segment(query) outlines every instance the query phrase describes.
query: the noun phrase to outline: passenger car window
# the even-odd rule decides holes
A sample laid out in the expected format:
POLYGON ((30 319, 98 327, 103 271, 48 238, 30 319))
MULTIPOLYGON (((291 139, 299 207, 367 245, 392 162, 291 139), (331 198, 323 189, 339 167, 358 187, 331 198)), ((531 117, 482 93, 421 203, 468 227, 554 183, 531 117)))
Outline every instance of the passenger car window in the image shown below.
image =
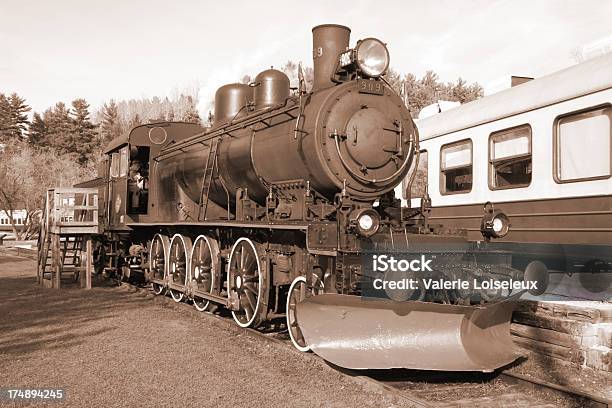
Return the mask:
POLYGON ((466 193, 472 190, 473 173, 472 156, 472 140, 463 140, 458 142, 453 143, 442 146, 441 151, 441 167, 440 171, 441 183, 441 194, 466 193))
POLYGON ((557 182, 571 182, 588 179, 608 178, 611 174, 611 129, 612 107, 608 106, 562 117, 557 120, 555 131, 556 154, 555 159, 555 174, 557 182))
POLYGON ((419 161, 416 174, 412 176, 413 170, 414 172, 415 160, 411 165, 410 171, 408 173, 408 177, 405 178, 402 183, 402 188, 403 198, 407 200, 414 198, 420 198, 424 197, 427 189, 428 177, 428 152, 425 150, 421 150, 419 156, 419 161), (411 176, 413 178, 413 182, 410 191, 407 191, 411 176))
POLYGON ((489 165, 490 185, 491 189, 499 189, 523 187, 527 186, 531 183, 532 175, 531 126, 527 125, 523 125, 497 132, 491 134, 489 138, 489 165))

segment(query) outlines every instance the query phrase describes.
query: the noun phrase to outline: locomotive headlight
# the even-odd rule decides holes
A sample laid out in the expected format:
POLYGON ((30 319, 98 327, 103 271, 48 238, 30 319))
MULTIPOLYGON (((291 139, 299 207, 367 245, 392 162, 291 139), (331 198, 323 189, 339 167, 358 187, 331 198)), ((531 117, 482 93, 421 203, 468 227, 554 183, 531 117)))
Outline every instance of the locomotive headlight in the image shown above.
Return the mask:
POLYGON ((373 38, 368 38, 359 41, 355 49, 356 61, 358 68, 367 76, 376 78, 384 74, 388 70, 390 57, 388 50, 384 43, 377 39, 373 38))
POLYGON ((376 211, 370 208, 364 209, 359 209, 355 211, 351 214, 350 219, 351 224, 356 231, 361 235, 365 237, 369 237, 375 234, 378 230, 380 226, 380 217, 376 211))
POLYGON ((491 222, 491 228, 495 238, 501 238, 505 236, 509 231, 510 224, 509 219, 503 212, 496 213, 491 222))
POLYGON ((506 227, 504 220, 500 217, 497 217, 493 219, 492 224, 493 233, 499 234, 503 233, 503 232, 506 227))
POLYGON ((508 234, 510 227, 510 220, 506 214, 499 210, 495 210, 492 204, 489 202, 485 204, 484 211, 485 211, 481 223, 481 233, 486 239, 495 238, 502 238, 508 234))
POLYGON ((359 228, 366 231, 371 229, 374 224, 374 221, 370 215, 366 214, 363 214, 358 220, 359 228))

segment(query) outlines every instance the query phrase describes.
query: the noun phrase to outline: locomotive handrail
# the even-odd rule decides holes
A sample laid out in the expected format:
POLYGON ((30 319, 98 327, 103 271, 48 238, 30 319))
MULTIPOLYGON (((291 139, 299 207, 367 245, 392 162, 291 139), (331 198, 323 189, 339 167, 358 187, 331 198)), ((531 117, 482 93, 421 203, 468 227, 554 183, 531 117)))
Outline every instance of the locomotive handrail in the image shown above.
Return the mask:
POLYGON ((290 114, 291 111, 299 108, 298 104, 288 105, 288 102, 294 99, 288 98, 283 103, 270 107, 263 111, 257 111, 234 123, 229 123, 226 125, 208 132, 198 133, 162 151, 155 159, 155 161, 163 160, 173 153, 180 150, 191 146, 231 132, 238 129, 244 128, 250 125, 258 123, 263 123, 270 127, 263 121, 277 116, 285 114, 289 116, 291 120, 297 117, 290 114))
MULTIPOLYGON (((350 173, 357 178, 363 181, 370 183, 383 183, 392 179, 398 176, 405 168, 412 156, 409 154, 407 154, 405 159, 402 164, 398 169, 398 170, 391 175, 385 178, 381 179, 369 179, 360 175, 351 168, 346 162, 340 150, 339 141, 339 134, 333 134, 335 142, 336 150, 341 162, 346 169, 350 173)), ((414 145, 414 141, 411 136, 410 147, 411 151, 414 145)))

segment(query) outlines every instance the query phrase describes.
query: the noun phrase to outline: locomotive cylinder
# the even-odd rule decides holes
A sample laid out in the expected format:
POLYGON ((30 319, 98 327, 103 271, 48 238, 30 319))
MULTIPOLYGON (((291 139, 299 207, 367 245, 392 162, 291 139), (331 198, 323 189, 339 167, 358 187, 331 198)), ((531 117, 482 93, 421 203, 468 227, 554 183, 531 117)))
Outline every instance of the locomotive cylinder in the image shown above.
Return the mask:
POLYGON ((313 69, 314 77, 313 92, 322 89, 335 85, 331 79, 339 54, 343 52, 349 48, 350 33, 351 31, 348 27, 334 24, 326 24, 317 26, 312 29, 313 37, 313 69))

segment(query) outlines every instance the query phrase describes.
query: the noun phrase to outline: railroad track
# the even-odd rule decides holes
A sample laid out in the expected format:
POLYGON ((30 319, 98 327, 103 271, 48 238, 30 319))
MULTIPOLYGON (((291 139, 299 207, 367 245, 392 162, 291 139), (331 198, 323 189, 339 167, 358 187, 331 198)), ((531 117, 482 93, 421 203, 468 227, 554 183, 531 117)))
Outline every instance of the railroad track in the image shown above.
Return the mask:
MULTIPOLYGON (((326 363, 341 372, 359 381, 372 384, 394 395, 408 406, 423 407, 522 407, 545 408, 568 407, 612 407, 612 400, 576 389, 555 384, 507 371, 499 373, 443 372, 412 370, 370 370, 366 371, 349 370, 326 363)), ((206 313, 229 329, 238 333, 282 345, 306 358, 321 360, 315 353, 301 353, 293 347, 286 332, 260 330, 242 328, 235 324, 229 313, 206 313)), ((198 315, 202 314, 188 304, 175 302, 169 297, 155 296, 151 290, 147 287, 124 283, 128 291, 134 293, 139 292, 179 308, 182 314, 187 311, 198 315)))

